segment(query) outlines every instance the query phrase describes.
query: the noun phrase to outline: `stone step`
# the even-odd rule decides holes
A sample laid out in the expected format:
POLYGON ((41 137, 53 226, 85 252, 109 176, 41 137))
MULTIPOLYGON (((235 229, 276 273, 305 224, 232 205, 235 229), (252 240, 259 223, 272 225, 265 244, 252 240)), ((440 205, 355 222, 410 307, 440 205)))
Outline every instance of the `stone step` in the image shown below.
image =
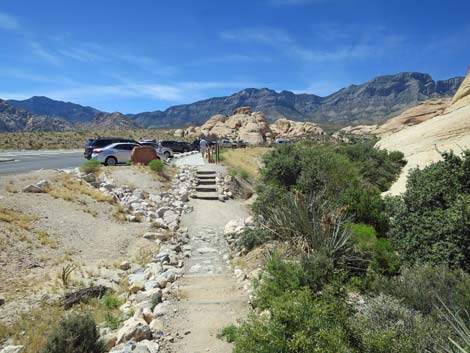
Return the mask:
POLYGON ((216 172, 214 171, 198 171, 195 173, 199 176, 202 175, 207 176, 211 175, 215 176, 216 174, 216 172))
POLYGON ((201 176, 203 175, 197 177, 199 178, 197 179, 202 180, 215 180, 216 177, 214 176, 201 176))
POLYGON ((196 198, 204 200, 218 200, 219 198, 219 197, 218 193, 214 192, 207 192, 199 193, 199 191, 196 195, 196 198))
POLYGON ((198 183, 198 185, 216 185, 215 181, 209 180, 199 180, 198 183))
POLYGON ((196 187, 196 191, 199 192, 216 192, 217 190, 217 188, 215 187, 196 187))

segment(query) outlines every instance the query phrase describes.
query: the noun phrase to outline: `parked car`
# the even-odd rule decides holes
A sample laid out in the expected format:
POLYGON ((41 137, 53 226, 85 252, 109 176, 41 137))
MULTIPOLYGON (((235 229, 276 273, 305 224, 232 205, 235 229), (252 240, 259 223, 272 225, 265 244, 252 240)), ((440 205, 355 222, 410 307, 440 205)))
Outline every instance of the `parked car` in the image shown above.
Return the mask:
POLYGON ((108 146, 108 145, 120 142, 125 143, 131 143, 138 144, 138 142, 131 139, 114 137, 104 137, 100 138, 90 139, 86 142, 85 146, 84 157, 87 159, 91 159, 92 157, 93 150, 97 148, 102 148, 108 146))
POLYGON ((217 142, 220 147, 227 148, 236 148, 237 146, 238 145, 234 142, 230 140, 225 139, 217 142))
POLYGON ((286 144, 291 143, 291 140, 290 140, 286 138, 278 138, 275 140, 275 144, 278 145, 286 144))
POLYGON ((129 162, 131 159, 132 150, 136 147, 138 147, 141 145, 137 143, 119 142, 108 145, 102 148, 96 148, 93 150, 91 158, 95 159, 106 165, 112 166, 129 162))
POLYGON ((162 147, 170 148, 174 153, 182 153, 189 152, 195 150, 195 146, 187 142, 183 142, 168 140, 164 140, 159 142, 162 147))
POLYGON ((165 159, 172 158, 173 156, 173 151, 169 148, 161 146, 160 144, 154 141, 140 141, 139 144, 143 146, 150 146, 155 148, 160 159, 165 159))

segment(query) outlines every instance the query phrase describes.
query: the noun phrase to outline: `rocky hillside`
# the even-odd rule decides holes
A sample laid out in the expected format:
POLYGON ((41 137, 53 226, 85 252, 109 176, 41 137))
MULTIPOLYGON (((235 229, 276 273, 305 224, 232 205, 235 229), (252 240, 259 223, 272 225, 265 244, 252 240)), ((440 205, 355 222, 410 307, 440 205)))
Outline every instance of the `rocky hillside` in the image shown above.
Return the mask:
POLYGON ((18 100, 9 100, 8 103, 20 109, 26 110, 36 115, 50 116, 57 117, 62 117, 73 123, 78 122, 90 122, 99 111, 91 107, 83 106, 74 103, 58 101, 45 97, 34 96, 28 99, 20 101, 18 100))
POLYGON ((402 172, 399 179, 392 187, 390 191, 393 195, 405 191, 407 177, 410 170, 417 167, 421 168, 441 158, 440 152, 452 150, 457 153, 465 149, 470 149, 470 101, 467 100, 470 95, 470 72, 453 99, 451 105, 441 114, 425 120, 419 124, 407 127, 393 133, 388 134, 378 142, 378 146, 390 150, 398 150, 403 152, 408 163, 402 172))
POLYGON ((165 127, 203 124, 207 118, 216 114, 228 115, 235 109, 245 105, 256 111, 262 111, 271 123, 282 116, 293 120, 308 121, 326 124, 352 125, 381 123, 393 116, 421 102, 431 98, 452 97, 464 78, 458 77, 443 81, 433 81, 430 75, 421 73, 402 73, 394 75, 382 76, 360 85, 352 85, 326 97, 321 97, 310 94, 297 94, 287 91, 278 92, 266 88, 262 89, 246 89, 227 97, 213 98, 189 104, 172 107, 166 110, 129 115, 138 125, 148 127, 165 127))
POLYGON ((6 101, 0 100, 0 132, 32 131, 60 131, 71 130, 73 126, 66 120, 62 118, 53 117, 37 116, 27 111, 19 109, 10 104, 6 101))
POLYGON ((96 114, 93 120, 89 126, 89 128, 94 129, 113 129, 118 130, 133 129, 140 128, 134 122, 129 120, 126 116, 118 112, 110 113, 105 113, 101 112, 96 114))

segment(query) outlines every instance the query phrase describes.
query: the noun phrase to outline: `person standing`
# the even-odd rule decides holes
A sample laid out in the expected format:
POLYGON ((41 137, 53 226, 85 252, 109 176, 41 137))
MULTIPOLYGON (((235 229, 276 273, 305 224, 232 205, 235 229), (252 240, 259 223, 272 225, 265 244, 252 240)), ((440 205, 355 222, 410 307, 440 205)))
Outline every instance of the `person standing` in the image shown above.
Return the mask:
POLYGON ((200 141, 200 151, 202 155, 203 159, 205 156, 207 146, 207 142, 203 137, 200 141))

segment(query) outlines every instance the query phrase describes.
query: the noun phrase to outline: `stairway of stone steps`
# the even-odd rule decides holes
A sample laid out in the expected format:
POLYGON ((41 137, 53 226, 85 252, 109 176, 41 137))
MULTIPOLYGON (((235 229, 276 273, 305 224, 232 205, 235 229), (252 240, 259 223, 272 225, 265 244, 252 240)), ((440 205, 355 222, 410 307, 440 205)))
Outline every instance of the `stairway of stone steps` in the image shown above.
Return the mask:
POLYGON ((196 198, 204 200, 219 200, 219 194, 217 190, 216 177, 216 171, 208 171, 200 170, 196 172, 197 179, 196 198))

